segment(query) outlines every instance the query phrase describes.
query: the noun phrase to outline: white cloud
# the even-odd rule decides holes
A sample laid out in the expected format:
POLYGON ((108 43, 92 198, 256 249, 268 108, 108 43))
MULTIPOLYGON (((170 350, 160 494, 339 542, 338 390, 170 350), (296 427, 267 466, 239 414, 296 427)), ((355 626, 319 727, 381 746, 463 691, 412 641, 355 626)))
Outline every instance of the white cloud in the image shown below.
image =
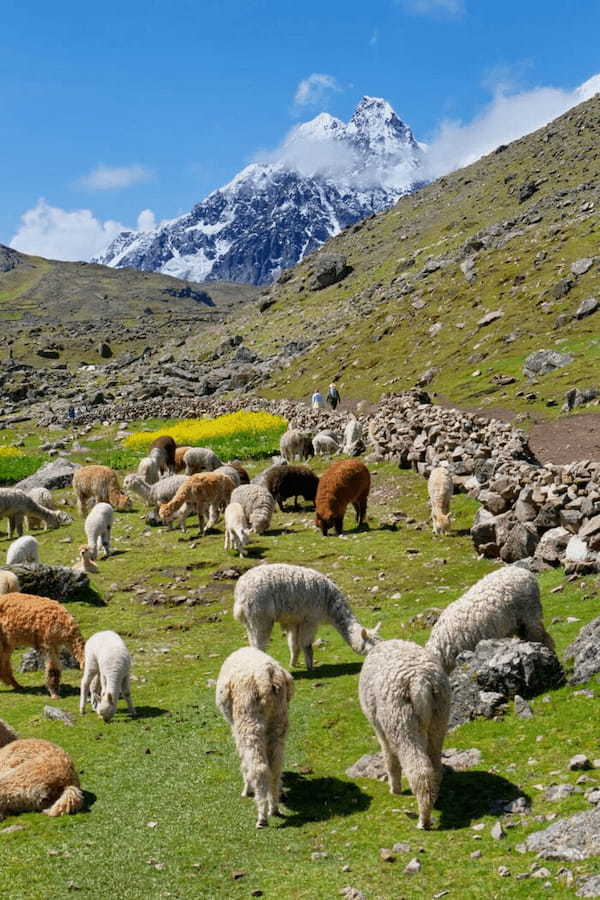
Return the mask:
POLYGON ((71 261, 76 260, 89 260, 104 249, 126 226, 114 220, 101 221, 88 209, 82 209, 69 211, 51 206, 41 197, 36 206, 22 214, 20 226, 9 244, 15 249, 25 253, 43 256, 52 259, 71 261))
POLYGON ((427 148, 425 178, 432 179, 467 165, 492 151, 501 144, 506 144, 542 127, 574 106, 600 92, 600 75, 596 75, 572 91, 551 87, 538 87, 530 90, 508 93, 503 84, 498 87, 491 102, 477 117, 467 124, 457 121, 443 121, 427 148))
POLYGON ((332 92, 339 92, 341 89, 337 81, 333 76, 322 73, 313 73, 298 83, 294 98, 294 105, 302 107, 319 105, 324 103, 328 94, 332 92))
POLYGON ((129 187, 137 183, 149 180, 152 176, 151 172, 143 166, 137 164, 120 167, 111 167, 100 163, 90 172, 77 180, 78 185, 89 190, 111 190, 129 187))
POLYGON ((149 209, 141 211, 137 219, 137 231, 146 232, 154 230, 157 226, 156 220, 153 211, 149 209))
POLYGON ((464 0, 401 0, 401 4, 409 12, 419 15, 439 14, 440 13, 452 16, 458 16, 465 12, 465 4, 464 0))

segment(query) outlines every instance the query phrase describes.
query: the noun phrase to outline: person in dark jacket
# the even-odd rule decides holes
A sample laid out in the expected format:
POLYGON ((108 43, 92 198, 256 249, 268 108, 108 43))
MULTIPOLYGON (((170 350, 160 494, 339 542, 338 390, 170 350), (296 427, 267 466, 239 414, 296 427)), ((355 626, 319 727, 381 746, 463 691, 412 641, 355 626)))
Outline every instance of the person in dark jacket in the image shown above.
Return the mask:
POLYGON ((334 411, 341 400, 339 392, 335 384, 333 383, 329 385, 327 397, 327 402, 334 411))

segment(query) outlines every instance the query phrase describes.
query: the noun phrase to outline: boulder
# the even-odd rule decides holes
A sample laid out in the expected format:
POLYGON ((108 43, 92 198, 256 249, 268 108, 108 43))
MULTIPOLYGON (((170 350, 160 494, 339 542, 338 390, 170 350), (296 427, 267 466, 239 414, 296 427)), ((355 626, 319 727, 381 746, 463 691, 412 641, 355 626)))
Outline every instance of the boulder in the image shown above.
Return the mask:
POLYGON ((535 182, 531 181, 527 181, 520 185, 517 192, 518 201, 520 204, 524 202, 528 199, 534 194, 538 191, 538 187, 535 182))
POLYGON ((536 530, 532 524, 519 522, 511 530, 506 541, 502 547, 500 553, 501 558, 508 563, 512 563, 524 558, 533 556, 538 543, 539 538, 536 530))
POLYGON ((51 490, 63 488, 68 486, 72 483, 74 472, 81 466, 64 458, 59 458, 46 463, 32 475, 18 482, 15 487, 25 491, 29 491, 34 488, 42 487, 51 490))
POLYGON ((565 550, 565 559, 571 562, 584 562, 588 559, 589 551, 588 547, 585 541, 577 535, 572 535, 569 540, 565 550))
POLYGON ((577 319, 582 319, 595 313, 600 306, 599 300, 595 297, 590 297, 582 301, 582 302, 576 311, 575 315, 577 319))
POLYGON ((311 285, 311 290, 319 290, 339 282, 344 278, 352 271, 351 267, 347 265, 346 256, 339 254, 323 254, 316 260, 313 281, 311 285))
POLYGON ((38 564, 34 566, 16 565, 3 567, 14 572, 18 577, 22 592, 50 598, 61 602, 77 598, 89 585, 89 579, 87 574, 83 572, 75 572, 69 567, 38 564))
POLYGON ((111 346, 106 342, 102 342, 99 347, 99 354, 101 358, 108 359, 113 356, 113 352, 111 346))
POLYGON ((527 850, 536 853, 540 858, 573 861, 578 861, 600 855, 600 805, 590 810, 554 822, 547 828, 529 835, 526 841, 527 850))
POLYGON ((592 677, 600 672, 600 616, 583 627, 573 642, 565 649, 564 659, 572 665, 572 673, 569 680, 571 684, 580 684, 589 681, 592 677))
POLYGON ((572 274, 576 276, 580 276, 586 273, 592 266, 594 262, 594 258, 580 258, 571 264, 571 270, 572 274))
MULTIPOLYGON (((32 648, 23 653, 21 659, 18 671, 22 673, 33 672, 45 669, 45 656, 43 652, 32 648)), ((72 655, 66 648, 61 648, 59 657, 62 668, 79 669, 79 664, 72 655)))
POLYGON ((582 526, 579 532, 579 538, 585 539, 600 532, 600 515, 596 515, 582 526))
POLYGON ((576 897, 591 898, 600 897, 600 875, 593 875, 582 878, 580 881, 578 889, 575 895, 576 897))
POLYGON ((565 366, 572 362, 574 358, 572 354, 564 353, 554 350, 538 350, 526 357, 523 367, 523 374, 528 377, 540 377, 565 366))
POLYGON ((535 550, 535 557, 538 558, 551 565, 558 565, 564 554, 566 547, 571 537, 571 533, 564 528, 560 527, 554 527, 543 534, 535 550))

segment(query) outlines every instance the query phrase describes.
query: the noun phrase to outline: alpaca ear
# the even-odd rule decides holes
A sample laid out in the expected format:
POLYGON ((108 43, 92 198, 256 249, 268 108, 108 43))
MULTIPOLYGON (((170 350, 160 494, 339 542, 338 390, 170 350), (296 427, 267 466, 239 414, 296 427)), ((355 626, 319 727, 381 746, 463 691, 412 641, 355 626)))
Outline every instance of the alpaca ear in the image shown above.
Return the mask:
POLYGON ((112 693, 109 692, 107 696, 108 703, 112 704, 113 702, 113 698, 112 693))
POLYGON ((361 632, 361 636, 363 641, 367 641, 369 637, 369 635, 367 629, 363 627, 361 632))
POLYGON ((373 635, 378 634, 381 627, 382 621, 378 622, 376 626, 372 629, 371 634, 373 635))

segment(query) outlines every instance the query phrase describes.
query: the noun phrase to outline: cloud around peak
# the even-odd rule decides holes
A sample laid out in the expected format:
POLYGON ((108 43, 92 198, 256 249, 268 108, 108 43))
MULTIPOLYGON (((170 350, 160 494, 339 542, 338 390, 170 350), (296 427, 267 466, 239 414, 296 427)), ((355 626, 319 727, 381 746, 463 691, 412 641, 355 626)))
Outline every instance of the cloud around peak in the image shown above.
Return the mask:
POLYGON ((323 73, 313 73, 300 81, 296 89, 294 97, 294 106, 301 108, 305 108, 315 106, 322 106, 331 94, 341 91, 341 87, 334 76, 323 73))
POLYGON ((113 167, 102 164, 98 164, 93 170, 77 179, 77 185, 87 190, 96 191, 113 190, 126 188, 138 183, 150 180, 152 176, 152 172, 140 164, 134 164, 127 166, 113 167))

